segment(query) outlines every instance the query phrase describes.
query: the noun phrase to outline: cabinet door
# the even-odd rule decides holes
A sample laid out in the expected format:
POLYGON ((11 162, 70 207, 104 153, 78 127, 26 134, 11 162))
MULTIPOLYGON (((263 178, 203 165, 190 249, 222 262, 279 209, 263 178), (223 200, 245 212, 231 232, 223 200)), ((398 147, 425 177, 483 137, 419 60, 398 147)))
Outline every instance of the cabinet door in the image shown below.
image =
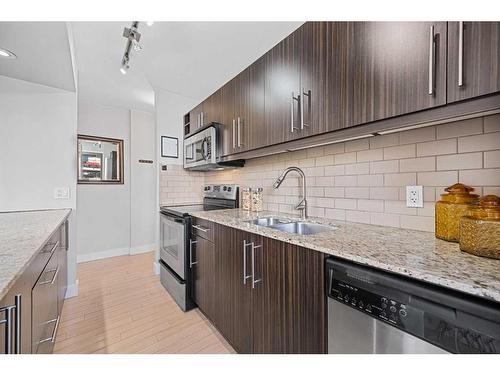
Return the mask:
POLYGON ((221 91, 219 90, 213 94, 206 99, 202 104, 202 115, 201 113, 202 126, 215 122, 220 123, 222 118, 221 107, 221 91))
POLYGON ((199 105, 190 111, 190 135, 201 127, 201 123, 202 117, 201 119, 202 108, 202 104, 199 104, 199 105))
POLYGON ((264 94, 264 87, 265 83, 264 76, 264 58, 260 58, 239 75, 237 99, 238 103, 236 111, 237 113, 237 126, 239 119, 238 136, 241 141, 238 148, 238 152, 250 150, 265 146, 267 144, 266 137, 266 130, 264 118, 264 105, 265 101, 264 94))
POLYGON ((190 260, 196 264, 192 265, 193 291, 193 299, 206 316, 211 320, 216 320, 216 313, 215 308, 216 304, 215 277, 215 249, 214 244, 201 237, 196 237, 192 252, 194 260, 190 260))
POLYGON ((273 48, 264 56, 265 69, 265 121, 267 145, 277 144, 286 141, 299 138, 299 104, 298 97, 300 89, 300 66, 302 29, 299 29, 293 33, 273 48))
POLYGON ((289 353, 327 353, 326 298, 324 268, 325 254, 316 251, 285 243, 284 250, 286 255, 284 268, 286 274, 284 287, 285 293, 285 302, 286 350, 289 353))
POLYGON ((235 137, 236 135, 236 128, 234 111, 235 103, 235 96, 234 92, 235 80, 233 79, 224 85, 221 89, 221 121, 222 127, 220 128, 221 142, 221 156, 226 156, 235 153, 236 143, 235 137))
POLYGON ((301 89, 301 120, 303 124, 301 132, 302 136, 314 135, 351 126, 353 122, 353 70, 354 56, 353 52, 354 36, 354 22, 307 22, 302 28, 301 89))
POLYGON ((448 22, 448 102, 452 102, 488 94, 500 91, 500 22, 448 22))
POLYGON ((353 52, 355 57, 354 76, 354 125, 365 123, 446 104, 446 48, 447 26, 446 22, 356 22, 354 28, 354 45, 353 52))
POLYGON ((244 279, 244 275, 248 275, 250 271, 250 255, 251 247, 244 244, 250 244, 251 236, 245 232, 230 228, 217 225, 217 237, 216 241, 219 255, 218 267, 219 282, 218 280, 220 298, 218 306, 220 317, 220 331, 239 353, 252 353, 252 309, 251 300, 252 296, 251 289, 250 278, 244 279))
POLYGON ((256 237, 253 241, 255 244, 251 270, 253 276, 251 280, 253 284, 252 295, 253 335, 253 353, 287 353, 286 339, 287 335, 286 328, 286 309, 285 278, 284 243, 279 241, 261 237, 256 237))
POLYGON ((67 289, 67 257, 69 237, 69 229, 68 220, 60 227, 60 245, 58 251, 59 274, 58 275, 58 310, 60 316, 62 309, 67 289))

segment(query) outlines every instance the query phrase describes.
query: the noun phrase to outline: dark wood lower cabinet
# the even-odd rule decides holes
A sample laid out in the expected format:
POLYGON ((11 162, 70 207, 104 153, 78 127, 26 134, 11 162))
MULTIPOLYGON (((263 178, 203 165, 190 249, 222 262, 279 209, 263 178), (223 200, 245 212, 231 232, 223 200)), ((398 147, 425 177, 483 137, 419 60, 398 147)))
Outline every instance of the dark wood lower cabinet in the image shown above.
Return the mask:
POLYGON ((215 269, 215 257, 216 259, 215 247, 213 243, 204 238, 197 236, 193 245, 192 257, 195 258, 190 261, 195 263, 192 265, 193 287, 193 299, 201 310, 215 321, 217 316, 216 305, 216 297, 215 282, 216 278, 215 269))
POLYGON ((220 331, 239 353, 326 353, 325 295, 324 284, 324 254, 275 240, 220 225, 215 225, 215 247, 216 259, 214 268, 216 296, 213 313, 203 310, 220 331))

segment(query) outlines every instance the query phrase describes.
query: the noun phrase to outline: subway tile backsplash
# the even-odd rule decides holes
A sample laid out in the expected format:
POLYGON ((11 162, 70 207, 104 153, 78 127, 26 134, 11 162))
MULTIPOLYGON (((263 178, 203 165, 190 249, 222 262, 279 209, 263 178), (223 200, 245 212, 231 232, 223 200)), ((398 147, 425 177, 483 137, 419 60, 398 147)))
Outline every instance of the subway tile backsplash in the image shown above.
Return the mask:
POLYGON ((500 194, 500 115, 478 118, 359 140, 329 145, 248 160, 245 167, 241 169, 203 173, 197 172, 187 172, 178 167, 161 172, 160 201, 164 204, 201 200, 201 187, 203 183, 236 183, 242 186, 259 186, 264 188, 265 209, 287 213, 295 212, 294 206, 299 200, 300 189, 299 180, 292 173, 278 190, 272 189, 272 184, 283 169, 289 166, 300 166, 307 176, 309 215, 349 221, 427 231, 434 231, 434 204, 445 187, 457 182, 461 182, 475 187, 478 194, 500 194), (405 204, 405 186, 411 184, 424 185, 424 208, 407 208, 405 204), (184 189, 172 190, 176 181, 182 181, 184 189))

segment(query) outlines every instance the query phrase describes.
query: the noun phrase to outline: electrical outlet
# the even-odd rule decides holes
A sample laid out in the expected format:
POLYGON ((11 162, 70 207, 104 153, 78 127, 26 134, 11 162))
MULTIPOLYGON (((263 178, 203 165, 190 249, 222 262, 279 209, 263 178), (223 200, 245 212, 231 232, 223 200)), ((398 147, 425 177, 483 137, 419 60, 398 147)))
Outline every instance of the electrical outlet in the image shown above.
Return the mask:
POLYGON ((70 197, 70 188, 68 187, 58 187, 54 189, 54 198, 57 199, 69 199, 70 197))
POLYGON ((406 206, 409 207, 423 207, 423 186, 406 186, 406 206))

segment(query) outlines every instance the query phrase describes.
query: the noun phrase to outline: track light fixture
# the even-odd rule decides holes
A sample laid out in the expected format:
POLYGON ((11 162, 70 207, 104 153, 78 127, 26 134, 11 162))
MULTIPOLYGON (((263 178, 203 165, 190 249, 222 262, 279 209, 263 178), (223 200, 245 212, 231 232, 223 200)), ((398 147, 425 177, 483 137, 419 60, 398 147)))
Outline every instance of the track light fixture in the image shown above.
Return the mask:
POLYGON ((130 53, 132 48, 137 52, 142 50, 142 46, 139 43, 141 35, 138 31, 138 27, 139 23, 138 21, 133 21, 130 28, 124 28, 123 35, 127 40, 124 54, 121 62, 121 66, 120 71, 122 74, 126 74, 130 67, 129 65, 130 57, 130 53))

